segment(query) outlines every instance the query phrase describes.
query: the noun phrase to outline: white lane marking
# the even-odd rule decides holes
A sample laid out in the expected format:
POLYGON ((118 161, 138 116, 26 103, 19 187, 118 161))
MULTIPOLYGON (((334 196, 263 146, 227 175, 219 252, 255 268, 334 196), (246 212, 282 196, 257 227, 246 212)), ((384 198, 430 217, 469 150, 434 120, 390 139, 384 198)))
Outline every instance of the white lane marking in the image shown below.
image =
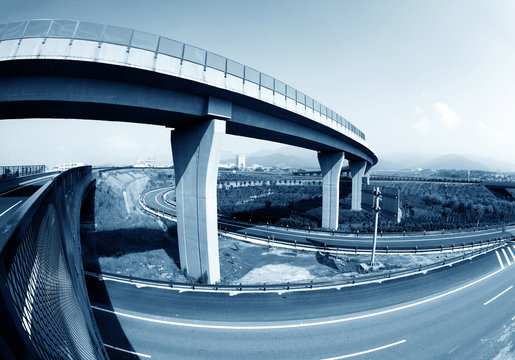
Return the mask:
POLYGON ((55 175, 49 175, 51 176, 42 177, 37 179, 31 180, 26 181, 19 184, 20 186, 0 194, 0 196, 3 196, 10 193, 20 189, 29 185, 52 177, 55 177, 55 175))
POLYGON ((19 201, 15 204, 10 207, 6 210, 0 214, 0 218, 2 216, 15 207, 23 201, 24 200, 21 200, 19 201))
POLYGON ((509 267, 511 265, 511 261, 510 261, 504 248, 502 249, 501 250, 508 264, 509 267))
POLYGON ((511 321, 515 320, 515 316, 513 316, 511 320, 513 320, 511 321))
POLYGON ((504 270, 500 269, 492 273, 460 287, 442 294, 416 302, 393 308, 376 312, 370 313, 344 318, 315 322, 305 322, 289 324, 275 325, 263 325, 247 326, 225 325, 204 324, 196 323, 187 323, 172 321, 149 318, 119 312, 95 306, 90 306, 94 309, 129 318, 162 324, 198 328, 216 329, 237 330, 260 330, 281 329, 319 326, 340 323, 374 317, 395 312, 431 302, 458 292, 463 290, 489 278, 504 270))
MULTIPOLYGON (((510 247, 507 247, 509 251, 512 256, 512 257, 515 262, 515 256, 510 247)), ((514 249, 515 251, 515 246, 514 249)))
POLYGON ((498 260, 502 270, 503 268, 504 270, 504 266, 503 264, 500 256, 497 250, 495 252, 498 260))
POLYGON ((406 342, 405 338, 404 340, 399 341, 386 345, 367 350, 355 353, 340 356, 322 359, 325 360, 335 360, 349 358, 362 355, 381 350, 395 346, 406 342))
POLYGON ((513 285, 509 287, 494 297, 483 304, 484 305, 486 306, 487 305, 501 296, 514 287, 513 286, 513 285))
POLYGON ((55 177, 56 175, 54 174, 46 176, 37 178, 38 179, 29 180, 19 183, 19 185, 26 185, 42 180, 55 177))
POLYGON ((120 351, 128 353, 139 356, 147 358, 151 358, 151 355, 144 354, 132 351, 131 351, 117 347, 110 345, 104 343, 104 346, 120 351))

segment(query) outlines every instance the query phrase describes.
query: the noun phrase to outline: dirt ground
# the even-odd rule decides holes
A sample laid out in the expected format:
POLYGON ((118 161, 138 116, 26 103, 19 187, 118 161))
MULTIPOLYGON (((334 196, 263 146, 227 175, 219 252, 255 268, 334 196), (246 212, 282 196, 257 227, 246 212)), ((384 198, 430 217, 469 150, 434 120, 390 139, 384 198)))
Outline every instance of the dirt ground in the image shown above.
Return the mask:
MULTIPOLYGON (((97 184, 97 190, 95 196, 95 216, 96 230, 86 234, 83 239, 83 261, 86 270, 118 274, 148 279, 182 282, 194 282, 198 281, 184 275, 177 265, 179 260, 175 223, 145 212, 138 204, 140 194, 152 187, 159 187, 159 183, 152 179, 151 173, 139 170, 123 170, 108 173, 97 184)), ((360 264, 370 261, 370 255, 341 255, 337 256, 316 252, 284 249, 251 244, 220 236, 219 247, 221 274, 221 284, 250 284, 321 281, 353 278, 365 275, 360 270, 360 264)), ((450 255, 438 254, 436 255, 377 255, 376 260, 384 265, 380 272, 386 272, 406 269, 441 261, 450 255)))

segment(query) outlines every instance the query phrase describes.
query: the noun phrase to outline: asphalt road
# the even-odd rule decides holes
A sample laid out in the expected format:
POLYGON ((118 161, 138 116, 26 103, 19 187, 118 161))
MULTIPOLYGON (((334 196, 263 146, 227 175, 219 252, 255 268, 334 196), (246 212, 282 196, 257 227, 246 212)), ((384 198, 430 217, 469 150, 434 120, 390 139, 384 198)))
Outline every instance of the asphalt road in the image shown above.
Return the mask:
MULTIPOLYGON (((268 293, 231 295, 216 293, 180 292, 176 290, 144 287, 87 277, 88 289, 98 327, 112 359, 125 358, 135 351, 140 358, 166 359, 171 358, 191 359, 268 358, 314 359, 358 357, 368 359, 490 359, 505 352, 505 359, 515 356, 510 346, 515 330, 515 265, 515 257, 506 249, 507 259, 498 249, 499 258, 495 251, 453 267, 407 278, 387 281, 383 283, 350 287, 340 289, 277 294, 268 293)), ((506 248, 515 249, 512 242, 506 248)))
MULTIPOLYGON (((357 236, 354 234, 332 233, 317 231, 308 231, 293 229, 288 229, 230 221, 219 217, 218 222, 219 227, 228 232, 277 240, 299 244, 316 245, 324 244, 349 248, 368 249, 372 248, 372 237, 369 233, 357 236)), ((505 232, 500 229, 494 229, 475 231, 447 232, 443 233, 439 232, 408 234, 404 235, 385 235, 377 238, 377 248, 383 248, 387 247, 390 251, 406 249, 437 249, 441 246, 445 248, 454 245, 457 249, 463 244, 467 245, 480 243, 506 236, 508 232, 515 234, 515 226, 506 227, 505 232)), ((143 196, 143 201, 150 207, 172 215, 175 215, 175 207, 165 201, 164 197, 172 188, 151 190, 143 196)))
POLYGON ((0 218, 3 222, 7 221, 24 202, 42 186, 53 179, 56 175, 55 173, 51 175, 42 173, 39 177, 28 180, 23 177, 19 178, 17 182, 9 189, 3 190, 0 194, 0 218))

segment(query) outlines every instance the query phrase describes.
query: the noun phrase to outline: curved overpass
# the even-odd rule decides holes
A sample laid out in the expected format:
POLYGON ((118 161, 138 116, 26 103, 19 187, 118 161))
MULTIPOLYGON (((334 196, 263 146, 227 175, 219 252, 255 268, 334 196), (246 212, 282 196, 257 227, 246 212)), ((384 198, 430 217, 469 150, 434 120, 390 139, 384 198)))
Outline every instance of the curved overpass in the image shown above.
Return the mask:
POLYGON ((52 117, 123 121, 176 127, 205 118, 227 116, 226 133, 274 141, 319 151, 346 151, 350 159, 365 160, 371 166, 377 163, 377 156, 365 139, 365 134, 350 122, 330 109, 286 84, 254 69, 210 52, 160 36, 114 26, 66 20, 32 20, 0 25, 1 118, 52 117), (209 109, 208 96, 229 101, 233 112, 223 113, 225 109, 209 109))
POLYGON ((210 52, 160 36, 114 26, 66 20, 31 20, 0 25, 0 119, 37 118, 73 118, 145 123, 174 128, 171 135, 177 193, 178 230, 181 265, 192 277, 206 276, 210 283, 219 280, 218 243, 216 224, 216 182, 222 138, 225 133, 273 141, 316 150, 324 178, 322 222, 324 227, 336 229, 338 225, 339 176, 344 158, 348 160, 353 180, 353 209, 360 210, 362 176, 378 161, 375 151, 365 140, 364 133, 340 115, 285 83, 249 67, 210 52))

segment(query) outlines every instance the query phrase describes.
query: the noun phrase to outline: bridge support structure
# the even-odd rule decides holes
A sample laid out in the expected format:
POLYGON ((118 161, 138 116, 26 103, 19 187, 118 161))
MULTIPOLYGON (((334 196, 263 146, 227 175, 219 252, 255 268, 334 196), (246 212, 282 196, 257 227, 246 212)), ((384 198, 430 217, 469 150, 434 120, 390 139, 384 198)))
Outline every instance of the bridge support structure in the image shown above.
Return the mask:
POLYGON ((367 165, 366 161, 349 160, 349 167, 352 179, 352 191, 351 210, 357 210, 357 211, 361 210, 361 200, 362 196, 361 195, 363 179, 367 165))
POLYGON ((334 230, 338 229, 339 207, 339 193, 340 175, 344 158, 344 153, 340 151, 321 151, 317 154, 323 178, 322 207, 322 227, 334 230))
POLYGON ((209 98, 207 115, 213 118, 172 130, 171 139, 175 176, 178 243, 181 267, 188 275, 197 278, 205 277, 206 282, 213 284, 220 280, 220 273, 217 218, 217 175, 223 137, 226 132, 226 120, 230 115, 231 104, 209 98))

